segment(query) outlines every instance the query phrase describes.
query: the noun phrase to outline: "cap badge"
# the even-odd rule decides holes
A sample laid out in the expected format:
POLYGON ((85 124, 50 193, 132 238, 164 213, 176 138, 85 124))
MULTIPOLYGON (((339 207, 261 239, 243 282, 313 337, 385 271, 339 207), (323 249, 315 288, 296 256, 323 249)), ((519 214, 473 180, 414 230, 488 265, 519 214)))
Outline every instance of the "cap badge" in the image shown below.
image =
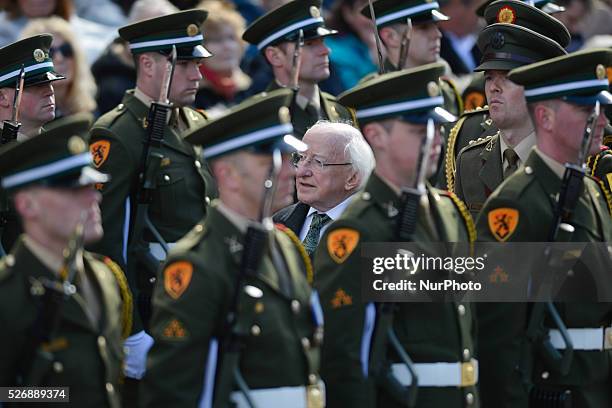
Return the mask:
POLYGON ((76 135, 73 136, 68 139, 68 150, 69 150, 71 154, 76 155, 84 152, 87 150, 87 146, 83 139, 80 137, 76 135))
POLYGON ((187 27, 186 31, 188 35, 192 37, 193 36, 197 35, 199 31, 198 26, 195 24, 189 24, 187 27))
POLYGON ((606 71, 605 67, 601 64, 598 64, 596 67, 596 71, 595 69, 597 79, 599 79, 600 80, 605 78, 606 76, 606 71))
POLYGON ((508 6, 504 6, 498 11, 497 16, 497 22, 500 23, 513 24, 516 20, 516 14, 514 10, 510 7, 508 6))
POLYGON ((430 81, 427 85, 427 91, 430 97, 434 97, 439 95, 440 93, 440 89, 439 85, 435 82, 434 81, 430 81))
POLYGON ((38 48, 33 51, 33 56, 36 62, 43 62, 45 58, 45 53, 42 49, 38 49, 38 48))
POLYGON ((500 49, 504 46, 505 42, 505 37, 503 33, 498 31, 499 32, 495 32, 490 42, 491 46, 495 49, 500 49))
POLYGON ((290 114, 288 107, 284 106, 280 108, 279 109, 278 114, 280 122, 284 124, 290 123, 291 119, 290 114))
POLYGON ((319 9, 315 6, 311 6, 309 10, 310 11, 310 15, 314 18, 318 18, 321 17, 321 14, 319 9))

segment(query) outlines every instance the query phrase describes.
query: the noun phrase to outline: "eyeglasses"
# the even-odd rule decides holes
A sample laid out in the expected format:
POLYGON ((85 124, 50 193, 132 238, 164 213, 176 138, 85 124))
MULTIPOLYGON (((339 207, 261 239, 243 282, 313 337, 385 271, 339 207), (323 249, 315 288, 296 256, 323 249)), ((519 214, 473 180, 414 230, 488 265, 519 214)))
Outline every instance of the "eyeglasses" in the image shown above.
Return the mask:
POLYGON ((49 52, 49 57, 52 59, 56 52, 57 52, 61 53, 63 57, 68 58, 72 57, 74 53, 72 47, 69 43, 65 42, 65 43, 58 47, 50 47, 49 52))
POLYGON ((322 170, 326 167, 331 166, 335 166, 352 165, 352 162, 340 163, 326 163, 321 159, 315 156, 308 157, 305 155, 297 152, 293 152, 291 158, 291 162, 293 166, 297 168, 300 165, 306 166, 311 165, 315 168, 322 170))

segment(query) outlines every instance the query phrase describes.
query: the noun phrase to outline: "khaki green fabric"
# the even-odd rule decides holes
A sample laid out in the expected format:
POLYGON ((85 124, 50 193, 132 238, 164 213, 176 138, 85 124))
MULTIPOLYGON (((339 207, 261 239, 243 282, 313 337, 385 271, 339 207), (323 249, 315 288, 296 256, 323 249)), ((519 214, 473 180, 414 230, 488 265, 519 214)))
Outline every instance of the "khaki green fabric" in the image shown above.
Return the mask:
MULTIPOLYGON (((96 251, 109 256, 125 269, 135 298, 138 294, 136 269, 130 260, 130 248, 128 248, 128 266, 126 270, 123 249, 126 244, 125 228, 133 221, 129 216, 134 214, 136 205, 135 190, 146 131, 145 127, 148 108, 134 96, 133 91, 128 91, 120 105, 97 120, 90 131, 90 146, 97 169, 113 177, 100 189, 103 197, 101 205, 102 219, 105 233, 102 241, 95 246, 96 251)), ((164 157, 157 178, 157 189, 149 206, 149 217, 166 242, 176 242, 190 230, 205 215, 207 198, 216 196, 216 187, 207 165, 192 145, 184 142, 176 124, 177 116, 173 115, 165 129, 163 151, 164 157)), ((189 108, 179 108, 180 120, 188 130, 205 124, 206 120, 200 113, 189 108)), ((138 317, 135 316, 135 331, 140 331, 138 317)), ((149 233, 144 240, 156 242, 149 233)))
MULTIPOLYGON (((155 312, 152 321, 151 330, 155 343, 148 355, 148 366, 140 396, 147 407, 195 407, 202 395, 204 381, 215 381, 205 375, 211 341, 218 340, 221 348, 227 314, 235 288, 243 251, 244 235, 217 207, 217 202, 213 202, 206 219, 181 241, 172 252, 160 277, 164 281, 156 287, 153 304, 155 312), (180 297, 172 296, 167 289, 169 275, 179 265, 193 270, 191 276, 180 297)), ((303 261, 295 246, 284 233, 275 230, 273 234, 290 274, 290 293, 281 288, 279 272, 266 249, 256 276, 247 277, 243 284, 261 289, 261 297, 256 298, 248 295, 246 290, 241 293, 239 318, 247 332, 240 360, 240 370, 248 386, 253 389, 308 385, 310 374, 318 381, 319 350, 310 304, 311 290, 306 280, 303 261)), ((217 361, 223 361, 222 352, 217 361)))
MULTIPOLYGON (((366 304, 362 299, 360 270, 361 244, 369 242, 393 242, 399 196, 374 173, 366 185, 365 190, 354 199, 338 221, 331 224, 321 240, 315 256, 315 287, 319 292, 325 316, 326 333, 323 348, 321 372, 327 387, 328 407, 403 407, 381 388, 377 388, 372 378, 364 376, 360 359, 363 338, 366 304), (336 263, 329 254, 326 243, 331 233, 343 228, 351 229, 359 233, 359 243, 344 262, 336 263)), ((432 362, 464 362, 464 349, 468 350, 468 358, 473 357, 475 328, 469 304, 460 305, 453 303, 399 303, 394 318, 394 328, 405 350, 415 363, 432 362)), ((429 212, 423 206, 419 209, 415 241, 468 242, 466 223, 451 198, 442 191, 428 187, 429 212)), ((417 407, 479 407, 476 387, 465 387, 423 388, 418 389, 417 407), (472 406, 466 402, 473 399, 472 406)), ((397 358, 389 351, 391 361, 398 362, 397 358)))
MULTIPOLYGON (((86 274, 100 301, 101 318, 97 325, 93 325, 86 315, 86 302, 81 295, 78 278, 75 282, 77 293, 63 303, 58 332, 52 340, 50 348, 53 354, 53 363, 39 386, 52 387, 70 387, 70 402, 72 406, 103 407, 120 407, 118 394, 123 353, 121 333, 122 329, 121 311, 122 303, 118 284, 109 268, 98 255, 85 252, 84 257, 86 274)), ((38 315, 39 299, 30 294, 31 283, 30 278, 44 278, 57 280, 56 273, 48 269, 25 245, 21 239, 16 244, 10 256, 3 259, 0 265, 0 323, 3 333, 0 337, 0 382, 3 386, 17 385, 17 376, 25 359, 23 354, 26 343, 31 336, 29 332, 38 315)))
MULTIPOLYGON (((585 408, 606 407, 612 405, 612 390, 609 386, 612 380, 612 351, 574 351, 573 360, 568 376, 561 376, 551 371, 539 355, 530 349, 521 359, 520 353, 529 317, 530 305, 517 303, 495 304, 490 303, 477 305, 479 355, 481 374, 481 395, 484 406, 522 408, 528 406, 528 392, 518 371, 525 368, 521 361, 532 363, 534 367, 529 380, 537 385, 549 386, 554 390, 571 389, 574 399, 574 407, 585 408)), ((486 202, 477 223, 478 239, 484 241, 496 241, 489 227, 488 212, 500 208, 512 208, 518 211, 519 221, 515 231, 508 237, 507 242, 542 242, 548 240, 548 228, 553 216, 553 201, 560 188, 561 181, 544 162, 536 152, 532 151, 523 167, 502 183, 486 202)), ((572 242, 610 242, 612 238, 612 219, 601 189, 591 178, 585 178, 585 187, 572 220, 575 230, 572 242)), ((568 328, 590 328, 610 326, 612 319, 612 305, 608 303, 556 304, 561 317, 568 328)), ((602 268, 610 268, 609 261, 602 260, 602 268)))

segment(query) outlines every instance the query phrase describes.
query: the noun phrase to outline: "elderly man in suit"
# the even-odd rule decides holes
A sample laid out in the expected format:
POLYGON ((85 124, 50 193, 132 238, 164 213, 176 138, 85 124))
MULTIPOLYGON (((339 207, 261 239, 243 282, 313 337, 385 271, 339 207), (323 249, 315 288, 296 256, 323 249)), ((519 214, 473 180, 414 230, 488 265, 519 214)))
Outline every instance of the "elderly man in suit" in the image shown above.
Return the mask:
POLYGON ((308 146, 308 151, 293 154, 293 164, 297 168, 296 182, 298 202, 279 211, 274 217, 275 222, 285 224, 302 240, 308 253, 312 255, 325 228, 331 221, 337 219, 349 203, 351 196, 363 186, 374 166, 374 156, 369 146, 359 131, 348 124, 319 121, 305 133, 303 140, 308 146))

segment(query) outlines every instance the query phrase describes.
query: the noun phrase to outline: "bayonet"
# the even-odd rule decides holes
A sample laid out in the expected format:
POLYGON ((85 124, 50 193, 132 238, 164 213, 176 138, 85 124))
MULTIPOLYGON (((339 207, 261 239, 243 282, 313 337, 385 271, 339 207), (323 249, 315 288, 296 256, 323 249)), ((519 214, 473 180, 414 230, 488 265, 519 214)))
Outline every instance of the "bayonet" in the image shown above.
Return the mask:
POLYGON ((380 37, 378 30, 378 26, 377 24, 376 17, 373 5, 372 0, 368 0, 369 8, 371 16, 376 44, 378 60, 378 69, 379 67, 378 73, 382 75, 385 73, 383 53, 382 52, 382 45, 380 37))
POLYGON ((405 65, 408 54, 411 39, 412 31, 412 23, 411 18, 407 18, 406 25, 403 31, 398 63, 398 70, 402 70, 402 69, 406 68, 405 65))

